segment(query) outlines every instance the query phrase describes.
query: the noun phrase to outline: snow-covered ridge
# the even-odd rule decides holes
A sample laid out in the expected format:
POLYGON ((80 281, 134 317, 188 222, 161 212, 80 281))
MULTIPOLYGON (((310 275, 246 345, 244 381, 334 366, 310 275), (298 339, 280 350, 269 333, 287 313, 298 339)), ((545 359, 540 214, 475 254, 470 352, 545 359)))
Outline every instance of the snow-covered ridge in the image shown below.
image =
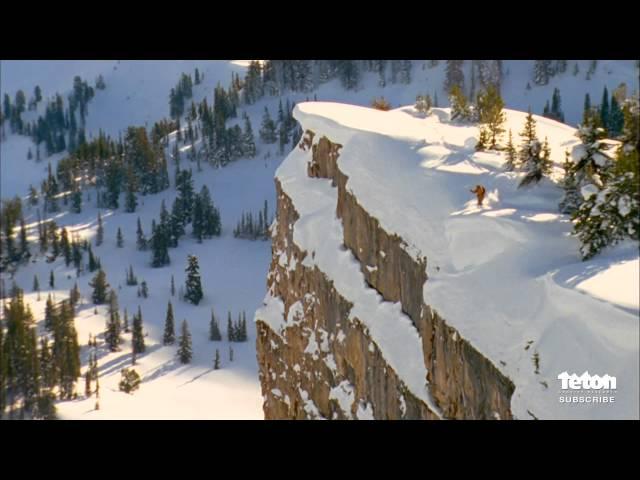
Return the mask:
MULTIPOLYGON (((519 174, 503 172, 504 156, 494 152, 475 153, 478 126, 450 124, 447 109, 436 109, 426 118, 419 117, 410 107, 387 112, 343 104, 314 102, 299 104, 293 112, 304 128, 343 145, 338 160, 340 170, 349 178, 346 187, 387 232, 396 234, 428 259, 428 279, 423 288, 424 301, 515 382, 512 410, 516 418, 531 418, 527 411, 533 412, 538 418, 638 418, 638 298, 638 251, 634 246, 620 246, 587 263, 579 261, 577 241, 568 235, 572 227, 568 217, 558 214, 557 205, 563 193, 549 180, 529 189, 517 189, 519 174), (559 403, 558 374, 564 371, 579 373, 585 372, 614 375, 624 387, 618 389, 614 405, 568 405, 559 403), (488 202, 479 209, 469 189, 482 183, 488 190, 488 202), (626 298, 615 285, 633 284, 626 298), (539 357, 538 374, 534 365, 533 354, 539 357)), ((579 143, 571 127, 536 116, 538 137, 548 138, 554 163, 559 167, 566 151, 579 143)), ((306 174, 300 152, 291 153, 276 174, 288 195, 303 186, 306 174)), ((293 232, 302 243, 312 241, 303 226, 317 215, 310 210, 305 221, 305 205, 315 205, 313 193, 299 206, 301 217, 293 232)), ((526 113, 507 110, 507 129, 512 129, 516 146, 526 113)))

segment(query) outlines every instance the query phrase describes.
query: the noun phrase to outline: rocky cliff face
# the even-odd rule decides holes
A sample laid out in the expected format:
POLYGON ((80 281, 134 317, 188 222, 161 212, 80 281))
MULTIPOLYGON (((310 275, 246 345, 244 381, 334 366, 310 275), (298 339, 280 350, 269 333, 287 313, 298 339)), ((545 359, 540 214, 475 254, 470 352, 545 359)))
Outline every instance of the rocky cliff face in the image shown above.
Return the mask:
POLYGON ((338 160, 341 146, 324 137, 314 142, 314 133, 308 130, 299 148, 312 150, 312 155, 307 167, 308 176, 323 181, 330 180, 337 193, 336 217, 341 220, 344 234, 343 248, 348 249, 358 261, 368 286, 376 291, 386 302, 399 303, 403 312, 411 319, 421 338, 424 365, 428 373, 424 380, 433 401, 431 405, 414 395, 386 360, 363 321, 352 314, 353 304, 337 291, 331 278, 316 266, 305 265, 303 259, 315 253, 303 251, 294 241, 293 226, 300 218, 295 206, 276 178, 278 196, 277 217, 273 233, 273 254, 267 286, 282 315, 281 328, 274 328, 259 310, 256 317, 258 335, 257 348, 265 415, 267 419, 306 418, 346 419, 350 418, 401 419, 511 419, 510 400, 515 386, 496 367, 423 301, 423 286, 428 280, 426 272, 427 258, 416 259, 408 253, 403 239, 384 231, 377 220, 367 213, 347 187, 348 177, 340 171, 338 160))

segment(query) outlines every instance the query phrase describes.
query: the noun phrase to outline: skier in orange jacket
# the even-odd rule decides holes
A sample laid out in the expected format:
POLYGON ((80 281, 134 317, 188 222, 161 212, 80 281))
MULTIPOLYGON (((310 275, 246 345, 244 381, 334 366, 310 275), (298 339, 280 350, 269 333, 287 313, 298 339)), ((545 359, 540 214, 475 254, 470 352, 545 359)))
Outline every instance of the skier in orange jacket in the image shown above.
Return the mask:
POLYGON ((471 189, 471 193, 475 193, 477 197, 477 204, 478 206, 482 206, 485 194, 486 194, 486 188, 481 185, 476 185, 476 186, 472 191, 471 189))

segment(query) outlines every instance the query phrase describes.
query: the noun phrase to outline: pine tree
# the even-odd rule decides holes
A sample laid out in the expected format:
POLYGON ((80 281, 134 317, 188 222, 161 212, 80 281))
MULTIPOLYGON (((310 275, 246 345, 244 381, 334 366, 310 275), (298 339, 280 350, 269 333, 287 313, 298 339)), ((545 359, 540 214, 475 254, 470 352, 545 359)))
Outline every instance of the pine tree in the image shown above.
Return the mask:
POLYGON ((229 350, 229 361, 232 362, 233 362, 234 356, 234 352, 232 347, 230 345, 229 350))
POLYGON ((137 249, 141 251, 147 250, 147 240, 142 229, 140 218, 138 216, 137 223, 137 232, 136 230, 137 238, 137 249))
POLYGON ((60 247, 56 223, 52 221, 48 223, 48 228, 49 242, 51 246, 51 251, 54 258, 57 258, 60 253, 60 247))
POLYGON ((554 89, 550 111, 550 117, 564 123, 564 114, 562 110, 560 92, 558 88, 554 88, 554 89))
POLYGON ((192 255, 188 255, 188 264, 186 270, 185 270, 187 274, 185 299, 194 305, 198 305, 203 296, 197 256, 192 255))
POLYGON ((209 238, 220 233, 220 219, 219 212, 215 207, 212 202, 208 188, 204 185, 194 201, 193 217, 192 232, 194 237, 197 238, 199 243, 205 238, 209 238))
POLYGON ((459 86, 455 85, 451 88, 450 96, 451 112, 451 120, 470 120, 472 116, 472 112, 470 107, 464 94, 459 86))
POLYGON ((116 292, 112 289, 109 294, 109 309, 107 323, 105 333, 105 340, 111 352, 119 351, 119 346, 122 342, 120 334, 121 327, 118 309, 118 302, 116 292))
POLYGON ((559 206, 560 213, 572 214, 577 210, 582 202, 582 198, 580 194, 574 168, 573 162, 571 162, 569 152, 566 150, 565 157, 565 161, 563 165, 564 173, 564 177, 562 183, 562 187, 564 191, 564 197, 559 206))
POLYGON ((523 130, 520 134, 523 139, 523 145, 527 145, 530 144, 537 139, 536 132, 536 123, 531 112, 531 109, 529 109, 525 124, 523 130))
POLYGON ((172 274, 171 278, 171 282, 170 287, 171 296, 175 296, 175 286, 174 277, 172 274))
POLYGON ((279 103, 278 114, 278 121, 277 119, 278 128, 279 150, 280 154, 283 154, 285 145, 287 145, 289 141, 288 134, 288 129, 285 120, 283 108, 281 99, 279 103))
POLYGON ((175 341, 175 336, 174 321, 173 308, 171 303, 169 300, 166 315, 165 324, 163 338, 163 345, 172 345, 175 341))
POLYGON ((240 321, 240 341, 247 341, 248 337, 246 321, 246 314, 243 310, 242 315, 242 317, 240 321))
POLYGON ((418 95, 416 97, 415 110, 424 115, 429 114, 432 104, 431 97, 428 95, 418 95))
POLYGON ((184 220, 185 216, 183 210, 183 203, 180 198, 175 198, 173 204, 169 222, 170 238, 170 242, 172 247, 177 247, 179 239, 185 234, 184 225, 184 220))
POLYGON ((122 233, 120 227, 118 227, 117 234, 116 244, 118 248, 122 248, 123 246, 123 238, 122 233))
MULTIPOLYGON (((21 214, 20 219, 20 226, 19 249, 19 258, 23 261, 27 259, 31 256, 31 253, 29 252, 27 236, 25 222, 23 217, 21 214)), ((65 228, 62 232, 66 232, 65 228)), ((65 254, 65 259, 67 258, 65 254)))
POLYGON ((616 95, 612 95, 609 115, 607 127, 608 132, 610 137, 615 138, 619 136, 622 132, 624 127, 624 115, 622 110, 615 96, 616 95))
POLYGON ((59 381, 58 385, 60 388, 60 398, 71 399, 73 394, 75 381, 80 375, 80 362, 79 353, 80 349, 77 338, 77 333, 74 326, 74 311, 71 303, 67 301, 62 301, 58 313, 55 317, 53 333, 53 363, 56 370, 59 381))
POLYGON ((29 204, 33 206, 37 205, 38 203, 38 193, 36 189, 31 185, 30 184, 29 191, 29 204))
POLYGON ((446 60, 446 77, 445 81, 444 88, 446 92, 451 92, 454 86, 458 87, 461 92, 464 88, 464 75, 462 70, 462 66, 464 61, 458 60, 446 60))
POLYGON ((584 156, 576 165, 577 177, 581 173, 580 166, 585 170, 591 170, 591 176, 583 175, 586 184, 580 189, 584 200, 577 211, 573 213, 574 228, 573 232, 581 242, 580 252, 584 260, 591 258, 608 246, 629 238, 637 242, 640 241, 640 164, 638 158, 638 124, 640 116, 637 98, 625 105, 625 123, 621 146, 617 149, 615 162, 604 151, 604 146, 600 141, 603 132, 595 126, 599 123, 593 118, 601 119, 594 111, 590 122, 580 127, 578 134, 583 141, 584 156), (590 162, 584 162, 588 157, 592 157, 590 162))
POLYGON ((183 320, 181 327, 181 334, 178 341, 179 345, 178 350, 178 356, 181 363, 186 364, 190 363, 193 355, 191 337, 186 320, 183 320))
POLYGON ((104 231, 102 219, 100 212, 98 213, 97 222, 98 224, 96 238, 96 246, 99 246, 103 243, 104 231))
POLYGON ((214 363, 214 368, 215 370, 220 369, 220 358, 219 351, 217 348, 215 352, 214 363))
POLYGON ((259 131, 261 141, 267 144, 271 144, 276 143, 277 139, 276 132, 276 126, 270 115, 267 107, 265 106, 260 133, 259 131))
POLYGON ((140 293, 143 298, 148 298, 148 286, 145 280, 143 280, 140 285, 140 293))
POLYGON ((235 342, 236 340, 235 329, 233 324, 232 322, 231 313, 229 310, 228 314, 227 331, 228 341, 231 342, 235 342))
POLYGON ((46 389, 50 389, 54 387, 55 383, 55 374, 52 363, 52 353, 49 344, 49 340, 47 335, 41 336, 40 357, 40 369, 42 376, 42 386, 46 389))
POLYGON ((529 109, 524 128, 520 135, 524 139, 519 154, 519 160, 526 173, 519 185, 520 187, 539 182, 543 176, 549 174, 551 169, 550 153, 548 147, 548 142, 543 146, 536 136, 536 123, 530 109, 529 109))
POLYGON ((130 332, 128 318, 128 313, 126 308, 125 308, 123 316, 123 321, 122 328, 125 333, 129 333, 130 332))
POLYGON ((176 182, 176 188, 179 192, 178 196, 178 200, 181 204, 180 210, 183 216, 182 219, 183 225, 192 222, 192 214, 194 198, 194 189, 191 170, 186 170, 186 169, 179 172, 176 182))
POLYGON ((606 85, 603 90, 603 94, 602 101, 600 107, 600 116, 601 124, 604 128, 609 125, 609 96, 608 91, 606 85))
POLYGON ((130 393, 138 389, 141 383, 141 379, 138 373, 133 369, 123 368, 121 371, 121 379, 119 383, 119 390, 126 393, 130 393))
POLYGON ((82 209, 82 194, 81 190, 77 187, 75 187, 72 193, 71 198, 71 211, 74 213, 81 213, 82 209))
POLYGON ((204 235, 204 214, 205 207, 203 203, 202 199, 200 195, 196 195, 193 206, 192 225, 192 235, 197 239, 198 243, 201 243, 204 235))
POLYGON ((70 294, 69 299, 72 305, 76 306, 80 300, 81 297, 79 289, 77 282, 75 282, 74 285, 70 291, 70 294))
POLYGON ((536 60, 534 64, 534 82, 538 85, 547 85, 549 81, 551 68, 551 60, 536 60))
POLYGON ((39 292, 40 290, 39 282, 38 277, 37 275, 34 275, 33 286, 32 290, 35 292, 39 292))
POLYGON ((51 294, 49 294, 46 302, 45 309, 45 313, 44 326, 47 331, 52 332, 54 328, 55 324, 55 313, 54 306, 51 294))
POLYGON ((212 341, 221 341, 222 339, 217 320, 215 317, 214 311, 212 309, 211 316, 211 317, 209 329, 209 340, 212 341))
POLYGON ((134 286, 138 284, 137 278, 134 273, 132 265, 131 264, 126 274, 126 285, 129 286, 134 286))
POLYGON ((357 60, 339 60, 337 63, 337 73, 343 87, 348 90, 357 90, 360 79, 360 72, 357 60))
POLYGON ((107 300, 107 294, 109 286, 106 280, 106 275, 104 271, 100 269, 89 284, 93 288, 92 299, 93 303, 97 305, 105 303, 107 300))
POLYGON ((486 125, 490 137, 489 148, 495 149, 497 145, 497 139, 504 131, 503 125, 507 117, 503 111, 504 103, 496 87, 491 83, 484 93, 478 96, 478 115, 480 123, 486 125))
POLYGON ((242 139, 242 150, 244 155, 250 158, 254 158, 256 155, 256 148, 254 136, 251 123, 248 115, 244 114, 244 129, 242 139))
POLYGON ((138 306, 138 312, 134 315, 133 319, 132 336, 132 349, 133 353, 137 356, 137 354, 144 353, 146 349, 144 340, 143 325, 143 320, 141 310, 138 306))
POLYGON ((152 225, 151 248, 152 252, 152 258, 151 267, 158 268, 170 264, 170 259, 168 251, 169 241, 169 235, 170 235, 168 222, 162 222, 154 228, 153 226, 155 222, 153 222, 152 225))
POLYGON ((529 159, 525 166, 527 173, 519 185, 521 187, 534 183, 538 183, 543 177, 550 174, 551 172, 552 163, 550 157, 550 150, 547 138, 541 146, 539 141, 534 141, 528 150, 530 155, 529 159))
POLYGON ((581 139, 581 145, 574 147, 575 169, 576 178, 578 186, 581 187, 587 184, 592 184, 599 188, 604 186, 603 180, 601 176, 604 170, 610 165, 612 160, 607 152, 609 147, 605 140, 605 131, 600 125, 600 114, 593 109, 586 116, 582 124, 580 125, 576 134, 581 139))
POLYGON ((589 93, 585 93, 585 97, 583 109, 583 117, 582 124, 588 123, 587 122, 592 112, 591 102, 589 93))
POLYGON ((479 137, 475 147, 475 151, 483 151, 487 148, 490 141, 490 133, 486 126, 482 125, 479 131, 479 137))
POLYGON ((49 283, 49 287, 51 288, 55 288, 55 279, 53 270, 50 270, 49 283))
POLYGON ((516 167, 516 163, 517 159, 516 152, 512 139, 512 133, 509 129, 509 138, 508 143, 506 149, 507 160, 505 166, 506 171, 513 171, 516 167))
POLYGON ((125 211, 128 213, 132 213, 136 211, 137 205, 137 199, 135 191, 131 180, 127 183, 127 187, 125 197, 125 211))

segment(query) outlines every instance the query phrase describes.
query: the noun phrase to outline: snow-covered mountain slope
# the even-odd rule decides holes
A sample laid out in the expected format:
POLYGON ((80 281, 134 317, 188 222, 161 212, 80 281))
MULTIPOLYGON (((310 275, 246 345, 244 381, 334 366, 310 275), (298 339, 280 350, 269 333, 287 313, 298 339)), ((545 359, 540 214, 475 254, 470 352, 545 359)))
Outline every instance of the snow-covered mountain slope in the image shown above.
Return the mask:
MULTIPOLYGON (((228 363, 228 342, 217 344, 205 340, 211 307, 224 325, 227 311, 246 310, 248 317, 262 303, 270 252, 269 243, 235 240, 231 233, 242 211, 257 210, 266 198, 275 207, 274 173, 282 159, 275 145, 258 145, 258 158, 242 160, 217 171, 204 164, 202 173, 194 171, 196 190, 206 183, 223 219, 223 236, 200 244, 186 238, 177 249, 170 250, 171 266, 160 269, 149 268, 149 253, 135 251, 135 222, 138 214, 148 235, 152 218, 158 217, 161 199, 169 206, 175 195, 173 187, 161 194, 141 197, 144 203, 135 214, 104 210, 105 245, 93 249, 101 259, 111 285, 117 288, 121 309, 127 308, 130 318, 140 304, 148 334, 149 353, 137 359, 143 383, 139 391, 129 396, 117 390, 120 368, 128 364, 130 335, 121 352, 109 353, 101 347, 101 410, 93 411, 94 399, 58 403, 62 418, 261 418, 262 414, 252 325, 247 344, 234 344, 235 362, 228 363), (197 308, 173 299, 176 321, 188 319, 194 341, 194 362, 187 368, 176 363, 175 348, 160 346, 171 273, 179 286, 184 282, 184 269, 189 252, 199 255, 206 300, 197 308), (130 264, 149 284, 150 298, 137 299, 134 287, 124 285, 124 269, 130 264), (223 370, 210 371, 216 346, 222 355, 223 370), (115 249, 115 236, 118 226, 124 232, 125 248, 115 249)), ((88 105, 87 134, 95 137, 100 130, 116 136, 130 125, 151 125, 169 114, 168 95, 183 73, 192 73, 196 66, 204 75, 203 84, 194 87, 194 102, 207 96, 210 104, 216 83, 227 87, 233 71, 243 76, 247 61, 4 61, 0 61, 0 97, 23 89, 29 98, 36 84, 41 86, 44 98, 70 92, 74 76, 79 75, 91 84, 97 75, 103 75, 107 89, 98 92, 88 105)), ((498 175, 499 161, 491 154, 475 154, 472 160, 466 158, 478 129, 468 127, 464 141, 448 138, 450 132, 445 125, 432 127, 440 145, 425 146, 425 170, 437 175, 457 172, 470 185, 475 184, 473 174, 494 179, 490 195, 492 209, 483 216, 464 205, 463 192, 453 199, 448 194, 439 195, 444 211, 454 207, 461 212, 447 222, 447 233, 457 253, 447 261, 451 275, 482 263, 490 271, 491 260, 477 259, 500 253, 499 242, 506 249, 512 240, 499 238, 482 222, 473 228, 495 240, 479 254, 477 245, 468 241, 460 222, 473 217, 503 225, 517 218, 519 229, 544 228, 566 235, 570 225, 551 208, 559 193, 547 186, 530 195, 516 191, 509 174, 498 175), (497 212, 494 206, 505 198, 509 200, 497 212)), ((598 103, 605 84, 610 91, 625 81, 630 93, 637 89, 637 70, 632 61, 601 61, 590 81, 585 79, 588 61, 578 61, 580 74, 572 76, 572 60, 566 73, 552 78, 548 86, 535 86, 532 81, 533 61, 506 61, 502 92, 508 106, 540 112, 556 86, 561 90, 567 122, 575 124, 580 119, 584 94, 589 91, 593 103, 598 103), (529 81, 533 89, 524 89, 529 81)), ((561 285, 614 303, 627 311, 637 310, 637 284, 611 288, 638 271, 637 260, 622 247, 584 264, 576 260, 575 240, 564 238, 553 262, 564 253, 568 263, 552 277, 561 285)), ((417 93, 437 93, 441 106, 446 104, 444 62, 430 69, 424 61, 414 61, 411 84, 379 86, 376 74, 366 74, 358 91, 347 91, 334 79, 310 93, 285 93, 282 98, 298 102, 313 98, 368 106, 374 97, 383 96, 395 106, 412 104, 417 93)), ((35 147, 28 137, 9 134, 0 144, 0 198, 25 197, 30 184, 37 188, 45 177, 48 161, 54 166, 65 154, 53 155, 39 163, 26 159, 28 149, 35 147)), ((64 299, 75 280, 74 273, 59 260, 49 265, 42 257, 18 270, 15 278, 40 322, 45 302, 49 269, 56 271, 56 299, 64 299), (30 290, 34 274, 38 274, 43 295, 39 302, 30 290)), ((105 309, 100 307, 96 316, 90 303, 89 274, 77 279, 84 299, 76 322, 82 347, 83 373, 89 356, 86 344, 89 333, 98 334, 104 329, 105 309)), ((97 211, 94 196, 77 216, 66 212, 54 215, 56 222, 89 239, 95 235, 97 211)), ((569 127, 541 119, 538 126, 544 135, 547 122, 554 159, 562 162, 564 148, 576 142, 569 127)), ((274 117, 280 97, 266 97, 240 110, 249 113, 256 134, 265 105, 274 117)), ((394 134, 420 139, 421 123, 405 111, 391 113, 404 119, 394 134), (412 123, 413 133, 403 133, 408 121, 412 123)), ((36 209, 26 210, 31 240, 36 241, 36 209)), ((363 108, 365 118, 355 115, 353 128, 377 112, 363 108)), ((436 109, 428 122, 446 116, 446 111, 436 109)), ((435 236, 433 240, 444 260, 449 257, 435 236)), ((514 134, 520 130, 522 121, 515 119, 514 134)), ((25 112, 25 119, 35 118, 35 112, 25 112)), ((465 62, 465 76, 469 75, 470 62, 465 62)), ((523 115, 510 112, 510 119, 523 115)), ((341 114, 340 122, 349 121, 341 114)))
MULTIPOLYGON (((274 155, 268 159, 243 160, 218 171, 205 165, 202 172, 194 171, 195 192, 207 185, 222 216, 223 235, 199 244, 188 236, 170 253, 171 266, 155 270, 149 266, 150 252, 138 252, 135 247, 136 219, 140 216, 145 233, 149 236, 152 217, 157 219, 162 199, 169 207, 177 193, 173 188, 156 195, 140 197, 138 210, 133 214, 102 209, 105 243, 93 250, 101 260, 108 281, 118 294, 121 313, 126 307, 130 321, 139 305, 142 310, 148 353, 138 357, 136 368, 142 378, 141 389, 130 396, 117 390, 121 368, 131 365, 131 334, 124 334, 125 343, 120 352, 110 353, 102 344, 98 353, 101 388, 100 410, 94 411, 95 398, 57 403, 60 418, 95 419, 171 419, 262 418, 260 389, 257 379, 253 326, 249 325, 249 340, 245 343, 230 343, 225 339, 227 312, 231 310, 234 321, 242 310, 250 318, 262 300, 270 250, 269 243, 234 239, 232 232, 242 212, 260 209, 265 200, 274 206, 273 173, 281 159, 274 155), (194 357, 190 365, 184 367, 176 359, 176 346, 162 347, 163 324, 169 299, 173 305, 177 328, 183 319, 187 319, 192 334, 194 357), (187 254, 198 255, 205 297, 197 308, 170 296, 170 278, 174 275, 177 290, 184 283, 187 254), (147 280, 150 296, 146 299, 136 297, 136 288, 125 285, 125 270, 131 264, 139 280, 147 280), (208 342, 209 320, 213 308, 225 337, 223 342, 208 342), (124 248, 116 249, 116 233, 119 226, 124 234, 124 248), (222 369, 216 371, 212 368, 216 348, 220 351, 222 369), (229 360, 229 347, 234 349, 234 361, 229 360)), ((88 125, 95 134, 100 127, 113 133, 137 122, 158 120, 168 114, 167 94, 182 72, 198 67, 205 72, 205 83, 194 89, 194 98, 210 93, 217 82, 226 83, 232 69, 242 70, 233 62, 121 62, 119 68, 135 69, 121 76, 102 71, 108 89, 98 93, 89 107, 88 125), (150 87, 154 81, 161 87, 141 88, 146 81, 150 87), (140 93, 137 103, 133 105, 135 93, 140 93)), ((19 268, 14 279, 26 292, 25 298, 41 326, 47 293, 52 292, 58 301, 66 297, 77 279, 83 299, 75 322, 82 348, 83 374, 91 350, 87 345, 89 334, 101 335, 105 326, 106 306, 100 306, 96 315, 91 300, 90 273, 75 279, 74 266, 66 267, 62 258, 51 264, 38 255, 35 261, 19 268), (40 302, 31 290, 34 275, 38 275, 42 291, 40 302), (50 269, 56 274, 55 289, 47 287, 50 269)), ((2 197, 23 191, 30 184, 38 185, 46 173, 46 162, 39 163, 9 160, 7 150, 2 151, 2 197)), ((52 215, 58 225, 93 241, 96 231, 95 191, 90 191, 93 201, 84 202, 82 214, 64 212, 52 215)), ((30 240, 37 245, 36 210, 25 206, 30 240)), ((21 147, 25 153, 31 141, 27 138, 11 134, 1 148, 21 147)), ((176 138, 172 135, 169 152, 176 138)), ((78 391, 84 388, 79 378, 78 391)))
MULTIPOLYGON (((242 161, 220 170, 206 169, 195 178, 195 190, 206 184, 213 193, 223 221, 223 236, 199 243, 187 235, 177 249, 170 249, 171 265, 156 270, 149 266, 151 252, 138 252, 135 246, 136 219, 140 216, 145 233, 149 235, 151 218, 157 218, 161 199, 170 205, 176 195, 173 188, 154 196, 141 197, 142 204, 134 214, 102 210, 105 242, 92 250, 100 259, 108 281, 118 295, 121 312, 127 307, 130 321, 138 306, 142 308, 148 353, 138 357, 136 368, 143 380, 140 390, 132 395, 119 392, 120 369, 131 364, 131 334, 124 334, 125 342, 120 352, 110 353, 103 344, 98 351, 101 388, 100 411, 93 411, 95 399, 58 403, 61 418, 255 418, 262 418, 260 394, 257 379, 253 327, 249 324, 249 340, 245 343, 226 342, 226 313, 231 310, 234 321, 243 309, 250 318, 263 296, 270 250, 268 242, 253 242, 234 239, 232 231, 241 212, 260 208, 266 198, 273 204, 271 178, 278 162, 257 160, 253 162, 242 161), (162 347, 163 326, 169 299, 172 303, 177 327, 184 318, 188 321, 193 341, 194 358, 190 365, 182 366, 176 359, 177 346, 162 347), (197 307, 170 296, 170 279, 174 276, 177 291, 184 283, 187 254, 195 254, 199 259, 205 297, 197 307), (125 285, 125 270, 131 264, 139 282, 146 280, 150 293, 147 299, 137 297, 137 287, 125 285), (208 342, 209 320, 213 308, 223 332, 224 342, 208 342), (222 369, 215 372, 212 368, 216 348, 221 352, 222 369), (119 226, 124 234, 124 248, 116 248, 116 233, 119 226), (234 349, 234 361, 229 362, 229 346, 234 349)), ((87 273, 76 279, 74 265, 66 267, 62 258, 50 264, 40 256, 36 261, 18 269, 14 279, 27 292, 25 297, 38 320, 42 320, 47 292, 51 291, 58 301, 66 297, 77 280, 83 299, 75 323, 83 349, 82 358, 85 366, 90 349, 86 345, 90 334, 102 335, 107 317, 106 305, 99 307, 96 316, 91 299, 92 290, 88 283, 94 275, 87 273), (31 290, 34 275, 38 275, 42 291, 40 302, 31 290), (49 270, 54 270, 56 281, 55 289, 48 289, 49 270)), ((80 214, 61 213, 55 217, 57 223, 93 242, 96 231, 97 208, 89 207, 80 214)), ((37 233, 32 232, 30 240, 37 244, 37 233)), ((28 218, 34 219, 35 211, 31 210, 28 218)))
MULTIPOLYGON (((315 143, 323 136, 340 145, 338 170, 348 178, 345 188, 386 233, 398 235, 406 244, 405 249, 417 262, 427 257, 427 279, 423 287, 423 301, 515 383, 510 409, 516 418, 565 418, 638 418, 639 396, 639 257, 636 243, 619 246, 586 263, 579 260, 577 240, 569 236, 571 224, 567 216, 556 213, 563 191, 547 179, 533 188, 517 189, 519 173, 504 173, 504 154, 492 152, 475 153, 478 127, 450 123, 448 109, 436 109, 424 119, 410 106, 387 112, 343 104, 316 102, 299 104, 293 113, 305 130, 313 131, 315 143), (614 404, 566 404, 559 401, 560 383, 556 376, 563 372, 608 375, 618 378, 614 404), (488 201, 480 208, 469 190, 479 183, 487 187, 488 201)), ((297 149, 290 154, 275 174, 300 217, 292 226, 295 246, 309 253, 302 263, 317 267, 329 277, 339 294, 354 305, 349 315, 362 321, 385 359, 416 397, 430 401, 423 376, 415 367, 423 364, 419 332, 410 333, 410 319, 368 287, 352 252, 343 248, 343 224, 336 217, 336 194, 329 181, 309 178, 307 166, 312 153, 297 149)), ((548 138, 556 170, 564 159, 564 152, 575 144, 574 128, 536 116, 538 136, 548 138)), ((277 334, 294 324, 280 314, 270 292, 265 306, 255 318, 264 318, 277 334)), ((507 127, 518 133, 524 123, 525 113, 508 110, 507 127)))
MULTIPOLYGON (((202 83, 194 88, 193 101, 200 102, 205 95, 210 97, 217 83, 227 87, 231 79, 231 72, 242 74, 246 68, 244 62, 232 61, 183 60, 175 61, 123 61, 2 61, 0 84, 0 97, 7 93, 12 97, 18 89, 23 89, 29 99, 36 85, 40 85, 44 99, 51 97, 58 93, 65 94, 71 91, 74 76, 78 75, 92 86, 97 75, 102 75, 106 85, 106 90, 96 90, 95 97, 89 102, 86 126, 87 138, 95 137, 101 131, 115 138, 129 126, 152 126, 154 122, 169 116, 169 93, 176 85, 182 73, 192 74, 197 67, 204 75, 202 83)), ((25 161, 29 148, 35 153, 35 146, 27 137, 8 134, 6 141, 0 142, 0 158, 2 162, 2 175, 6 178, 2 183, 2 197, 7 198, 16 195, 25 195, 31 183, 37 188, 42 178, 46 177, 47 161, 54 166, 65 154, 56 154, 39 163, 25 161)), ((44 114, 45 102, 40 102, 38 111, 27 112, 23 114, 25 121, 31 121, 44 114)))
MULTIPOLYGON (((0 66, 0 96, 8 93, 12 99, 18 89, 23 89, 29 99, 35 86, 40 84, 45 98, 70 91, 74 75, 79 75, 90 83, 100 74, 104 77, 107 88, 103 91, 98 91, 88 107, 87 134, 96 136, 100 129, 114 136, 130 125, 150 125, 169 114, 168 98, 170 89, 175 86, 181 73, 192 73, 196 67, 204 74, 203 84, 194 88, 194 101, 200 101, 206 94, 210 99, 214 87, 218 82, 225 87, 229 86, 232 71, 243 75, 248 62, 240 60, 230 61, 185 60, 165 61, 158 60, 86 61, 3 61, 0 66)), ((547 85, 536 85, 533 81, 533 60, 504 60, 503 64, 502 95, 508 108, 525 111, 530 107, 534 113, 542 114, 545 103, 551 99, 554 88, 560 89, 566 122, 575 126, 581 118, 585 93, 590 94, 592 104, 599 104, 604 86, 612 91, 622 83, 626 84, 628 96, 638 91, 638 71, 634 60, 600 60, 594 73, 587 79, 590 60, 569 60, 566 72, 551 77, 547 85), (574 65, 578 65, 579 73, 573 76, 574 65)), ((444 87, 446 61, 441 61, 433 68, 424 60, 414 60, 409 84, 390 84, 380 87, 378 75, 370 73, 363 75, 357 91, 345 90, 337 79, 321 85, 315 91, 308 93, 285 92, 282 96, 297 102, 315 97, 319 100, 341 102, 359 105, 369 105, 374 97, 384 96, 395 107, 412 104, 417 94, 429 94, 439 99, 439 106, 443 107, 449 105, 444 87)), ((33 178, 40 178, 47 163, 23 162, 32 143, 23 137, 9 134, 7 140, 0 144, 0 156, 3 160, 3 173, 13 181, 4 183, 2 196, 24 195, 33 178)), ((266 104, 274 115, 278 100, 266 97, 247 109, 254 125, 259 125, 260 116, 266 104)), ((465 61, 462 68, 468 91, 471 75, 471 61, 465 61)), ((25 112, 25 119, 36 119, 36 112, 25 112)), ((55 155, 49 158, 54 165, 63 155, 55 155)), ((41 102, 38 114, 43 113, 44 106, 41 102)))

